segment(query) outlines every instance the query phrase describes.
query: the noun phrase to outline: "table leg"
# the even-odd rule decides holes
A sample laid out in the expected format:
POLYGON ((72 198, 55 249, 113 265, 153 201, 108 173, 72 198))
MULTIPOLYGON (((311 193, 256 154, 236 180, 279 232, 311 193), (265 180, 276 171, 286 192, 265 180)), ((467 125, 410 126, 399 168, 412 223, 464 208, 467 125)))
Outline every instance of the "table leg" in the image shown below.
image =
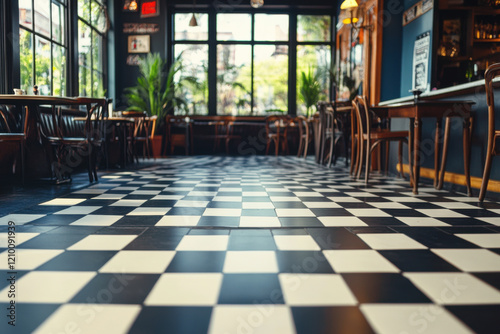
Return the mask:
POLYGON ((449 140, 450 127, 451 119, 450 117, 447 117, 445 121, 444 139, 443 144, 443 149, 441 163, 439 175, 439 179, 437 187, 438 190, 442 189, 443 184, 447 158, 447 152, 449 140))
POLYGON ((472 195, 470 180, 470 124, 470 119, 469 117, 465 117, 463 121, 463 148, 464 154, 464 172, 466 180, 467 193, 470 198, 472 195))
POLYGON ((414 173, 414 177, 413 192, 416 196, 418 193, 418 187, 420 172, 420 144, 422 128, 420 122, 421 124, 421 122, 420 118, 415 118, 414 123, 414 173))
POLYGON ((436 121, 435 137, 434 168, 434 181, 433 186, 437 189, 439 181, 439 173, 440 163, 439 159, 440 159, 439 153, 440 149, 440 136, 441 132, 442 118, 437 118, 436 121))

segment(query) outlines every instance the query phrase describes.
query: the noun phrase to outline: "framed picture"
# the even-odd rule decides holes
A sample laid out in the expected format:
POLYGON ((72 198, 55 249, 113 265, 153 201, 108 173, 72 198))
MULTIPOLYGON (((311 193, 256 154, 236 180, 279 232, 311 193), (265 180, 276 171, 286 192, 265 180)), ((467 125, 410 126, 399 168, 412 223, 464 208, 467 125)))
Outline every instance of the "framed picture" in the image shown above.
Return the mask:
POLYGON ((149 53, 150 51, 150 35, 132 35, 128 37, 128 52, 131 53, 149 53))

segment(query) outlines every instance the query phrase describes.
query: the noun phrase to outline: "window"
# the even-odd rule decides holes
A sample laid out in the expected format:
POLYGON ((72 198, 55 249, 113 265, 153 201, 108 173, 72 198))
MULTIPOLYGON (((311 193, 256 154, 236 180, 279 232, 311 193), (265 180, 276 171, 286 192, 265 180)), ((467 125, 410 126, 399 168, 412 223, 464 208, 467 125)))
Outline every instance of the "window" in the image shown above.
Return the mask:
POLYGON ((331 57, 331 17, 326 15, 298 15, 297 20, 297 39, 298 43, 297 48, 297 114, 306 114, 306 109, 301 92, 301 81, 302 73, 308 74, 310 71, 319 83, 322 90, 320 94, 320 100, 328 100, 330 83, 331 57))
POLYGON ((61 96, 66 95, 66 60, 67 56, 66 25, 65 19, 67 8, 66 0, 19 0, 19 7, 20 66, 21 76, 21 88, 31 93, 33 85, 37 85, 41 95, 50 95, 61 96))
MULTIPOLYGON (((330 65, 332 58, 332 15, 289 15, 286 11, 273 13, 247 12, 194 13, 199 26, 190 26, 192 13, 177 12, 171 17, 174 24, 173 38, 174 58, 182 54, 181 60, 185 63, 182 75, 195 77, 196 84, 185 88, 184 95, 188 101, 188 114, 247 115, 267 115, 271 112, 276 113, 305 113, 306 108, 300 95, 300 78, 302 72, 312 71, 321 87, 320 99, 328 99, 330 92, 330 65), (208 27, 214 27, 215 31, 210 31, 208 27)), ((185 113, 185 110, 176 110, 177 113, 185 113)))
POLYGON ((79 95, 84 96, 101 97, 105 95, 105 68, 104 64, 105 56, 105 38, 104 34, 107 28, 107 20, 105 8, 103 3, 96 1, 82 0, 78 0, 78 50, 79 72, 79 95))
POLYGON ((174 17, 174 57, 180 59, 182 63, 181 69, 174 81, 183 83, 177 86, 183 91, 181 93, 185 100, 186 105, 176 107, 175 114, 191 114, 204 115, 208 114, 208 54, 209 50, 208 45, 208 14, 202 13, 177 13, 174 17), (192 15, 195 15, 198 26, 192 26, 189 25, 192 15), (183 80, 188 77, 190 80, 183 80))

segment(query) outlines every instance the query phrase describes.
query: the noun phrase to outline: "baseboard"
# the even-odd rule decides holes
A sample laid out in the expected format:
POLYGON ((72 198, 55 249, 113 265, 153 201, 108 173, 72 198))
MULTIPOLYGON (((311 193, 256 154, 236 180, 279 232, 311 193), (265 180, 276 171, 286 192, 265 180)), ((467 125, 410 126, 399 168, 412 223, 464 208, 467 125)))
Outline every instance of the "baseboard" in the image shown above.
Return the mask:
MULTIPOLYGON (((456 173, 445 172, 444 177, 444 182, 458 185, 465 186, 465 175, 456 173)), ((500 193, 500 181, 489 179, 488 186, 487 190, 490 191, 500 193)), ((421 166, 420 172, 420 176, 425 178, 434 179, 434 169, 426 168, 421 166)), ((481 188, 482 178, 471 176, 471 187, 477 189, 481 188)), ((403 164, 403 170, 405 174, 409 173, 409 164, 403 164)), ((400 170, 399 163, 397 166, 398 173, 400 170)))

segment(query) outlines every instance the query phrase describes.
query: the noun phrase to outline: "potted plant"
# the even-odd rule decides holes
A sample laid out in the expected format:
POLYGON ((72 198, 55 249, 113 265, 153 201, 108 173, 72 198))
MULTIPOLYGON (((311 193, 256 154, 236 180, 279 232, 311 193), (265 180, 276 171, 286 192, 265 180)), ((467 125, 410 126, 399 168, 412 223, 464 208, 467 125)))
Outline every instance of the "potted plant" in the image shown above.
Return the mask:
POLYGON ((320 98, 321 90, 320 84, 318 78, 318 74, 313 71, 312 67, 309 67, 307 73, 303 71, 301 72, 300 83, 300 94, 301 98, 305 104, 306 108, 306 117, 310 117, 312 114, 312 107, 316 105, 320 98))
MULTIPOLYGON (((182 69, 181 55, 175 59, 170 68, 167 68, 167 62, 157 53, 151 53, 139 60, 139 75, 136 86, 126 88, 125 95, 129 106, 129 110, 142 111, 146 111, 149 116, 157 116, 155 133, 160 134, 164 126, 165 118, 168 113, 172 113, 176 107, 182 108, 186 110, 188 104, 181 93, 183 84, 187 81, 196 82, 196 78, 180 76, 182 69)), ((157 151, 161 151, 161 135, 157 135, 153 140, 153 148, 157 151)))

